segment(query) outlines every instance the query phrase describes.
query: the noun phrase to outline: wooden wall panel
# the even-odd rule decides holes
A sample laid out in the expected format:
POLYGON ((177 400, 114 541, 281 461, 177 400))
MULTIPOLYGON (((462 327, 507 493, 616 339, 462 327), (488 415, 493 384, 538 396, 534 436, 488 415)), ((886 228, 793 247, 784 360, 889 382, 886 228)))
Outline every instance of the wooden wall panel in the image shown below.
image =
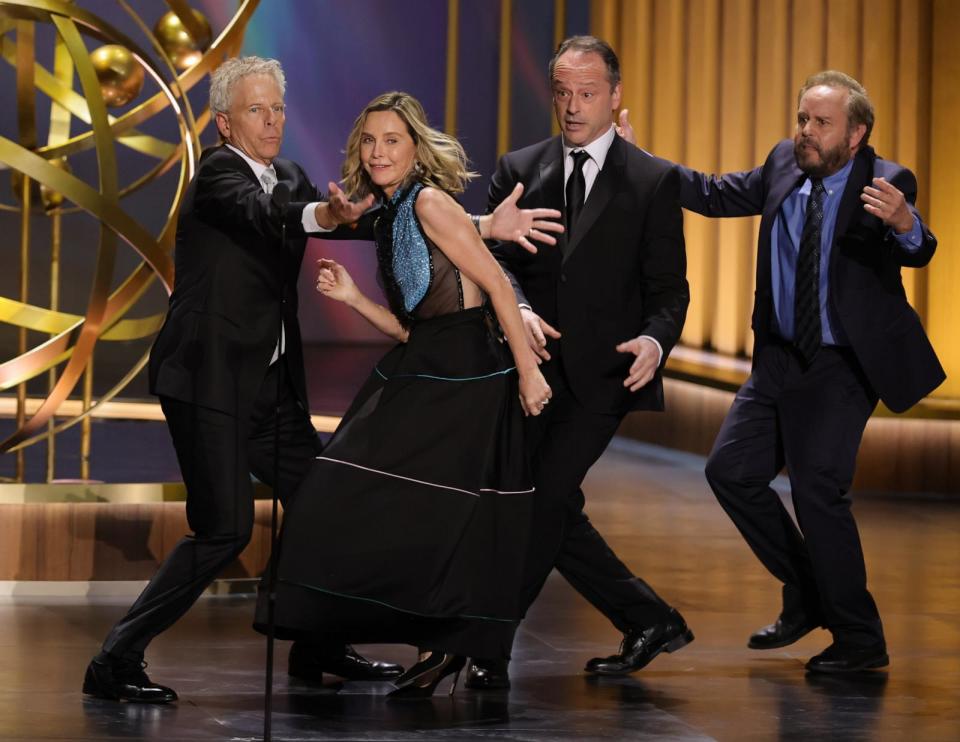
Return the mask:
MULTIPOLYGON (((0 504, 0 580, 82 581, 87 580, 144 580, 152 576, 162 560, 188 531, 184 503, 123 504, 115 503, 29 503, 25 504, 0 504)), ((270 551, 270 501, 256 501, 254 533, 250 543, 239 559, 225 569, 220 577, 258 577, 265 568, 270 551)))
MULTIPOLYGON (((960 428, 955 421, 918 419, 899 416, 873 417, 868 423, 858 457, 856 473, 853 490, 887 492, 928 492, 960 498, 960 428)), ((665 379, 665 390, 669 407, 666 413, 638 412, 626 416, 618 433, 635 439, 702 455, 709 454, 723 419, 733 400, 733 393, 674 379, 665 379)))

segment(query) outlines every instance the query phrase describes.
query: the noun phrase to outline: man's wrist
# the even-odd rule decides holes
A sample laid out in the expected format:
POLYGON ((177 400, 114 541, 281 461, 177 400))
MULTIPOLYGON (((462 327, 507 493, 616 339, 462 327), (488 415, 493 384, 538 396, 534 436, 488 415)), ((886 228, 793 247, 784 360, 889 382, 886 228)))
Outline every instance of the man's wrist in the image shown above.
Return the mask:
POLYGON ((333 230, 339 225, 330 212, 329 205, 327 202, 318 202, 315 211, 315 216, 318 226, 325 230, 333 230))
POLYGON ((641 335, 638 339, 650 341, 656 348, 658 352, 658 361, 657 365, 658 367, 662 364, 664 356, 663 349, 659 341, 655 338, 649 335, 641 335))

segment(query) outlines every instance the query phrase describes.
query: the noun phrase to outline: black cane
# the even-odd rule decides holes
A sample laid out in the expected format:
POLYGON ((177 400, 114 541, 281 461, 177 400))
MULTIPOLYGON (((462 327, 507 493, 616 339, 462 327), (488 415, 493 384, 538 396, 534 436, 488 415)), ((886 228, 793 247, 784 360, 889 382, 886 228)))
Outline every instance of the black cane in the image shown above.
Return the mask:
MULTIPOLYGON (((272 489, 271 544, 269 561, 268 584, 266 667, 264 710, 264 742, 271 742, 273 672, 274 666, 275 621, 275 608, 277 572, 278 508, 280 489, 280 424, 281 400, 284 366, 279 366, 278 371, 275 404, 274 447, 274 480, 272 489)), ((272 205, 279 211, 281 236, 281 274, 278 346, 279 353, 277 364, 285 363, 283 316, 286 300, 285 294, 287 253, 285 212, 291 198, 290 188, 286 183, 277 182, 271 194, 272 205)))

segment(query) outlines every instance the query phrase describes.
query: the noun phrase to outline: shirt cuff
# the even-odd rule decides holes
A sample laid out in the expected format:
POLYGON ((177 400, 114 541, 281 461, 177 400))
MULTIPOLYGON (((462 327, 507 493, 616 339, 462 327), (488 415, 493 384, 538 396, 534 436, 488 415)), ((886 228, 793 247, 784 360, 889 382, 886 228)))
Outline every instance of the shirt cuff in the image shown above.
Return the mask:
POLYGON ((316 209, 320 202, 307 203, 302 212, 301 221, 303 228, 306 233, 325 233, 335 231, 331 228, 327 228, 320 226, 316 219, 316 209))
POLYGON ((653 342, 656 346, 659 353, 659 357, 657 366, 659 367, 663 360, 663 350, 661 345, 657 339, 651 336, 647 335, 641 335, 640 338, 644 338, 649 340, 653 342))
POLYGON ((523 303, 518 304, 518 309, 526 309, 530 311, 533 311, 531 306, 527 304, 523 303))
POLYGON ((891 229, 894 236, 902 247, 909 252, 915 252, 919 250, 922 245, 923 237, 922 231, 918 217, 914 213, 913 218, 913 226, 911 230, 905 233, 901 234, 891 229))

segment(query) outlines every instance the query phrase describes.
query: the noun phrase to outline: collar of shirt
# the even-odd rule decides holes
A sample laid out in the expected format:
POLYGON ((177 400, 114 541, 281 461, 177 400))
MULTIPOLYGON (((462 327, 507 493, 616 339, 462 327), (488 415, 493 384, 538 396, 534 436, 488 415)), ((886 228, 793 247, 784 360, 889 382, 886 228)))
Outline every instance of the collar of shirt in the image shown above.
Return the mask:
POLYGON ((565 141, 563 145, 564 159, 564 184, 566 184, 573 170, 573 159, 569 154, 575 150, 583 150, 587 152, 589 157, 583 165, 583 171, 585 187, 584 198, 589 197, 593 184, 602 168, 615 136, 617 136, 615 128, 612 123, 610 129, 603 135, 584 147, 568 146, 565 141))
POLYGON ((276 175, 276 170, 272 164, 268 166, 252 159, 243 152, 234 146, 225 142, 225 146, 242 157, 247 164, 251 167, 258 181, 261 181, 262 186, 261 176, 268 168, 273 170, 275 177, 276 175))
POLYGON ((565 165, 565 175, 569 175, 572 170, 572 159, 569 154, 575 150, 585 150, 593 161, 597 164, 598 170, 602 168, 609 150, 613 142, 616 135, 616 131, 612 122, 609 130, 603 135, 587 145, 583 147, 568 145, 564 140, 563 145, 563 150, 565 165))
MULTIPOLYGON (((854 158, 851 158, 839 171, 822 179, 826 193, 826 197, 830 199, 836 192, 842 193, 853 167, 854 158)), ((805 197, 808 197, 812 188, 812 182, 809 177, 804 180, 798 192, 805 197)))

